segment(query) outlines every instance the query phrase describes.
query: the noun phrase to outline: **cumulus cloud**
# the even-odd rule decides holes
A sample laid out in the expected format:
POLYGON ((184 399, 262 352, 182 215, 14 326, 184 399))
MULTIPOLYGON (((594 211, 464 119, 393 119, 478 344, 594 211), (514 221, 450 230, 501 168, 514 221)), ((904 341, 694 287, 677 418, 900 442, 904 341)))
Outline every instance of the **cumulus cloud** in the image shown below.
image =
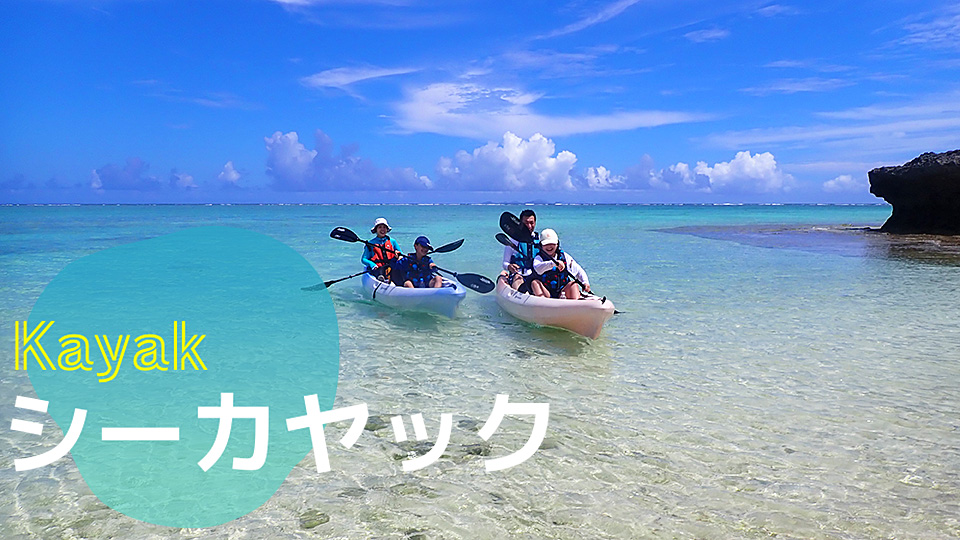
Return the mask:
POLYGON ((239 181, 242 175, 235 169, 232 161, 228 161, 224 166, 222 170, 218 175, 217 179, 221 187, 226 189, 239 188, 239 181))
POLYGON ((154 176, 144 176, 149 165, 138 157, 128 158, 126 165, 122 168, 114 164, 109 164, 92 171, 90 186, 96 190, 129 190, 150 191, 160 189, 161 184, 158 178, 154 176))
POLYGON ((171 176, 169 179, 170 187, 177 189, 191 190, 196 189, 199 187, 196 183, 193 176, 185 173, 180 173, 175 169, 171 171, 171 176))
POLYGON ((699 162, 693 171, 697 174, 706 176, 709 180, 711 192, 730 191, 741 191, 761 193, 770 193, 788 190, 793 187, 794 181, 793 177, 779 169, 773 154, 769 152, 760 153, 753 155, 748 151, 742 151, 737 153, 734 159, 728 162, 716 163, 713 167, 709 167, 703 162, 699 162))
POLYGON ((268 154, 266 174, 272 178, 271 187, 279 191, 319 191, 334 190, 363 191, 367 190, 388 191, 422 189, 432 186, 429 178, 418 175, 412 168, 379 168, 369 160, 354 155, 358 149, 355 145, 342 147, 339 154, 335 155, 331 138, 319 129, 315 133, 316 144, 314 150, 308 150, 299 140, 298 134, 294 132, 284 134, 279 131, 264 139, 268 154))
POLYGON ((748 151, 737 152, 733 160, 726 162, 719 162, 711 166, 701 161, 691 168, 688 164, 681 162, 660 171, 652 173, 650 184, 654 187, 664 189, 692 190, 707 193, 773 193, 789 191, 795 184, 794 178, 779 168, 773 155, 769 152, 760 153, 753 155, 748 151))
POLYGON ((862 179, 856 179, 850 175, 840 175, 833 179, 823 183, 823 190, 829 193, 856 192, 864 192, 868 190, 868 183, 862 179))
MULTIPOLYGON (((651 173, 650 184, 654 188, 686 191, 707 192, 711 192, 710 177, 703 173, 697 169, 693 169, 686 163, 680 162, 660 171, 651 173)), ((699 162, 696 167, 706 166, 705 162, 699 162)))
POLYGON ((471 153, 461 150, 452 158, 442 157, 437 164, 438 184, 454 189, 486 191, 508 191, 526 189, 549 189, 574 190, 571 171, 577 159, 573 153, 565 150, 557 153, 554 142, 538 133, 526 140, 510 132, 505 132, 501 143, 491 142, 475 149, 471 153))
POLYGON ((626 177, 619 175, 615 175, 603 165, 596 167, 589 167, 586 171, 584 178, 587 188, 592 189, 611 189, 624 187, 626 184, 626 177))

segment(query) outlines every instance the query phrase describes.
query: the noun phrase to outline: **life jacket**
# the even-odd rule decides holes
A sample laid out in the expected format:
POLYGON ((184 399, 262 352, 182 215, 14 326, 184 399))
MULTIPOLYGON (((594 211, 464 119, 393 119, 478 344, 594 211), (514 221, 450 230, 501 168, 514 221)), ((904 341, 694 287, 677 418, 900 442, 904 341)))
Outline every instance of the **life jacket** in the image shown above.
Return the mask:
POLYGON ((371 260, 376 264, 377 274, 383 276, 384 280, 389 282, 393 282, 392 267, 398 258, 396 249, 393 245, 388 235, 382 244, 373 244, 371 247, 372 255, 371 260))
POLYGON ((415 254, 411 254, 406 257, 402 263, 405 276, 400 276, 403 281, 411 281, 415 288, 425 288, 429 286, 434 274, 430 266, 432 262, 429 256, 425 256, 419 261, 416 260, 415 254))
POLYGON ((539 241, 534 239, 529 242, 518 242, 516 252, 511 255, 510 263, 518 265, 521 273, 533 270, 533 262, 536 255, 539 251, 540 247, 539 241))
MULTIPOLYGON (((569 273, 567 269, 561 272, 555 267, 540 275, 539 279, 550 293, 553 298, 558 298, 563 289, 570 281, 569 273)), ((563 252, 559 246, 553 258, 557 260, 566 263, 565 257, 563 252)), ((540 249, 540 255, 543 260, 549 260, 549 256, 540 249)))
POLYGON ((373 254, 372 260, 378 267, 386 265, 389 266, 397 257, 396 249, 393 245, 388 235, 382 244, 375 244, 370 247, 373 254))

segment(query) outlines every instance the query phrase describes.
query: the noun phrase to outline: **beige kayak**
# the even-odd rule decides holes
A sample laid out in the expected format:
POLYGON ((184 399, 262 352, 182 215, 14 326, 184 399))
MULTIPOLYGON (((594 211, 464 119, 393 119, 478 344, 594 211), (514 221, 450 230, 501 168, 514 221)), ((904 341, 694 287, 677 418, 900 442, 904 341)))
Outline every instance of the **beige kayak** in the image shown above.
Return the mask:
POLYGON ((603 300, 599 297, 590 295, 577 300, 546 298, 518 292, 507 285, 501 276, 496 283, 497 302, 502 309, 518 319, 538 325, 556 327, 568 330, 595 340, 601 332, 603 325, 613 316, 615 309, 614 304, 609 300, 603 300))

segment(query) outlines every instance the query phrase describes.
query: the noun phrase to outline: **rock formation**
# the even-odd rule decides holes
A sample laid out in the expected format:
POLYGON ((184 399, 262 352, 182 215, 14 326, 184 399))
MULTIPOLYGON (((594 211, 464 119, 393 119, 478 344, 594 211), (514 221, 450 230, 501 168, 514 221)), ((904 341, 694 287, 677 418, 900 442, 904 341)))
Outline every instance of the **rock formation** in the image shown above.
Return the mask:
POLYGON ((881 231, 900 234, 937 234, 960 235, 960 149, 939 154, 925 153, 901 166, 883 167, 869 170, 870 192, 893 206, 892 216, 881 226, 881 231))

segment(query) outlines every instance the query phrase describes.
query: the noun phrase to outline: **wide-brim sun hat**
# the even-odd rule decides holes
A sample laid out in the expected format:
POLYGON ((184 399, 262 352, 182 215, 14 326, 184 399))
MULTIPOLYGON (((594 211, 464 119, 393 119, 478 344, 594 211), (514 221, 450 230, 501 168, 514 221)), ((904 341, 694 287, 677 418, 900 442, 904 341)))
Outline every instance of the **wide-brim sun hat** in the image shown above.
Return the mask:
POLYGON ((556 232, 552 229, 545 229, 540 232, 540 245, 553 244, 559 244, 559 238, 556 232))
POLYGON ((381 224, 383 224, 387 226, 387 232, 391 231, 392 229, 389 225, 386 219, 382 217, 376 219, 374 224, 372 228, 371 229, 371 233, 376 233, 376 231, 377 227, 381 224))

